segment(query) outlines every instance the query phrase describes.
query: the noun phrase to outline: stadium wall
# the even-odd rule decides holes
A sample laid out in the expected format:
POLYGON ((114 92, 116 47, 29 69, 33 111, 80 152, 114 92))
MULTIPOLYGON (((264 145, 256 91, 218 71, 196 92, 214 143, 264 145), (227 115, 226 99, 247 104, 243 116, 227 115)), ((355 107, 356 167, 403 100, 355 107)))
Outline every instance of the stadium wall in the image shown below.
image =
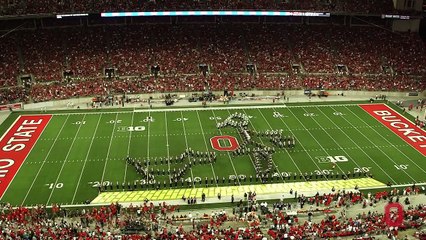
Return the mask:
MULTIPOLYGON (((374 98, 377 95, 385 95, 388 97, 405 99, 409 98, 416 99, 420 96, 426 97, 426 91, 422 92, 415 96, 407 92, 396 92, 374 91, 325 91, 331 96, 337 96, 342 95, 348 98, 345 100, 350 100, 354 98, 358 100, 374 98)), ((24 110, 38 110, 42 108, 50 109, 54 109, 85 105, 91 102, 92 98, 90 97, 83 98, 77 98, 53 101, 34 103, 24 105, 24 110)), ((254 97, 273 97, 284 93, 284 95, 291 97, 304 97, 304 90, 266 90, 264 91, 236 91, 233 93, 240 97, 240 93, 244 93, 251 97, 254 93, 254 97)), ((150 96, 154 99, 162 99, 165 93, 154 93, 152 94, 129 94, 126 96, 133 98, 148 99, 150 96)), ((200 93, 198 92, 171 92, 170 94, 174 95, 175 94, 186 101, 193 93, 200 93)), ((217 95, 223 95, 222 91, 212 92, 217 95)), ((313 90, 312 93, 319 94, 319 90, 313 90)))
POLYGON ((400 32, 418 32, 419 30, 420 23, 420 19, 413 19, 411 20, 394 20, 392 26, 393 31, 400 32))

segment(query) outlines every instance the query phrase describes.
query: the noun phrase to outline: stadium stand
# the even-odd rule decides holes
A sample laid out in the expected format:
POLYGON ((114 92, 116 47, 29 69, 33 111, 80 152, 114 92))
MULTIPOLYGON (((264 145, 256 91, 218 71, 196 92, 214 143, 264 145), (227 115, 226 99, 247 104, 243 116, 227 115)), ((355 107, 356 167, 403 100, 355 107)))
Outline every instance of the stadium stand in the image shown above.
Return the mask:
POLYGON ((365 194, 348 191, 339 191, 307 198, 302 195, 297 197, 297 206, 279 201, 272 204, 256 200, 256 194, 249 193, 248 203, 241 201, 235 204, 231 214, 224 210, 214 211, 205 211, 201 214, 196 216, 190 212, 180 213, 178 205, 171 205, 164 202, 157 203, 147 202, 140 205, 131 205, 124 207, 117 203, 112 203, 108 206, 71 209, 54 203, 49 209, 42 205, 33 208, 21 207, 14 208, 8 204, 2 204, 0 217, 2 221, 2 236, 6 239, 41 239, 45 238, 58 239, 66 238, 93 239, 101 238, 106 239, 229 239, 295 239, 318 238, 351 237, 355 239, 373 239, 375 235, 391 238, 397 237, 399 232, 408 229, 415 229, 413 236, 419 239, 424 239, 425 233, 419 230, 424 223, 426 215, 426 206, 422 204, 411 204, 409 199, 418 197, 419 189, 408 187, 402 194, 396 189, 369 194, 365 194), (382 211, 371 211, 369 206, 400 200, 409 207, 404 212, 404 220, 397 228, 386 226, 385 216, 382 211), (350 212, 354 208, 366 209, 356 212, 350 212), (319 217, 313 218, 313 214, 319 217))
MULTIPOLYGON (((19 73, 30 74, 36 79, 32 82, 31 97, 35 102, 81 96, 102 95, 108 93, 137 93, 191 91, 203 91, 208 83, 210 90, 292 89, 367 90, 420 91, 425 89, 425 82, 420 80, 426 75, 426 50, 417 34, 395 34, 382 29, 333 26, 302 26, 272 25, 256 26, 238 25, 165 25, 163 26, 131 26, 119 27, 113 26, 82 28, 46 29, 15 32, 1 39, 2 47, 0 56, 4 63, 0 68, 3 75, 2 86, 16 86, 19 73), (115 69, 114 79, 107 79, 103 72, 105 68, 115 69), (64 80, 63 71, 68 70, 73 73, 73 80, 64 80), (158 77, 153 76, 150 68, 155 65, 159 66, 158 77), (207 75, 203 74, 200 65, 208 66, 207 75), (383 66, 389 66, 393 72, 385 72, 383 66), (292 68, 294 64, 301 67, 296 73, 292 68), (251 72, 247 68, 251 63, 254 68, 251 72), (126 80, 121 82, 115 77, 119 77, 126 80), (343 70, 337 67, 343 65, 343 70), (360 40, 355 42, 350 39, 360 40)), ((7 102, 27 101, 20 92, 24 88, 15 88, 13 94, 7 97, 7 102)))

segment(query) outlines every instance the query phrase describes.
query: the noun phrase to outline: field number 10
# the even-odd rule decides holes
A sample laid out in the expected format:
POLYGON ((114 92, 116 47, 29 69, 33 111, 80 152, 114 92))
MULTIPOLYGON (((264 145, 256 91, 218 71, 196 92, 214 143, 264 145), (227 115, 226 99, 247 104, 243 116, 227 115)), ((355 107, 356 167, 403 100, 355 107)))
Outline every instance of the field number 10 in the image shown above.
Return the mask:
POLYGON ((63 183, 55 183, 57 184, 53 183, 49 183, 51 184, 45 184, 49 186, 49 189, 55 189, 53 188, 59 189, 63 187, 63 183))

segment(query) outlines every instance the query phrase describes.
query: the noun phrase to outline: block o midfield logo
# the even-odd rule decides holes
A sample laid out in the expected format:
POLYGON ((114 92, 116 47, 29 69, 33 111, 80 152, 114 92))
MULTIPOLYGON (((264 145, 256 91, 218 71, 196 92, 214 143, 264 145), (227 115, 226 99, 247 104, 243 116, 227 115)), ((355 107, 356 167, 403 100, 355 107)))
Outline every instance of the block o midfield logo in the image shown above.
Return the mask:
POLYGON ((222 136, 215 136, 210 139, 211 144, 213 148, 214 149, 218 151, 234 151, 238 149, 239 148, 239 144, 236 138, 232 136, 226 135, 222 136), (231 145, 228 146, 221 146, 220 141, 227 142, 231 145))

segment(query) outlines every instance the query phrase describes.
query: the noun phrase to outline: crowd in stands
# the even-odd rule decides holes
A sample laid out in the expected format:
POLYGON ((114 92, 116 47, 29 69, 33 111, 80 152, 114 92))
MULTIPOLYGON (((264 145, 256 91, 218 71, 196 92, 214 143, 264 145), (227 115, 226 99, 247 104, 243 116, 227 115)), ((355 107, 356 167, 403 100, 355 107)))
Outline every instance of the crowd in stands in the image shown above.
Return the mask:
POLYGON ((107 11, 149 11, 192 10, 234 10, 238 9, 257 10, 294 10, 317 11, 345 12, 371 14, 394 13, 395 11, 391 0, 360 0, 356 1, 346 0, 330 0, 326 1, 322 0, 239 0, 235 1, 225 0, 202 0, 198 1, 190 0, 154 0, 132 1, 118 0, 114 1, 98 0, 73 0, 67 1, 45 0, 18 0, 14 1, 5 1, 1 2, 0 9, 2 14, 12 15, 21 14, 40 14, 55 13, 84 12, 97 13, 107 11))
POLYGON ((9 204, 2 204, 0 216, 0 233, 2 238, 7 239, 112 239, 251 239, 303 239, 345 237, 350 236, 362 239, 374 239, 375 235, 386 236, 392 240, 401 231, 408 229, 416 229, 415 237, 423 240, 426 235, 421 230, 426 222, 426 204, 411 205, 409 198, 413 195, 419 194, 419 189, 415 186, 406 188, 403 193, 396 190, 378 192, 374 194, 365 194, 349 191, 337 191, 326 194, 317 194, 311 198, 295 194, 296 203, 285 203, 281 201, 271 204, 264 202, 258 202, 253 194, 235 203, 231 214, 224 210, 194 215, 190 212, 185 214, 179 213, 179 206, 171 205, 164 202, 155 204, 148 201, 139 205, 131 205, 124 207, 117 203, 98 207, 70 209, 54 204, 49 209, 42 205, 32 208, 22 207, 13 207, 9 204), (404 220, 399 226, 393 227, 387 226, 384 213, 367 207, 384 202, 399 202, 400 198, 404 198, 404 220), (348 210, 362 206, 366 211, 349 215, 348 210), (240 227, 235 227, 234 223, 240 223, 240 227), (314 213, 318 218, 313 219, 314 213))
MULTIPOLYGON (((35 78, 30 87, 31 99, 36 102, 82 96, 104 95, 112 93, 139 93, 189 91, 204 91, 208 84, 210 90, 292 89, 359 90, 421 91, 425 89, 426 63, 426 48, 417 34, 395 34, 386 30, 378 29, 332 26, 236 25, 149 25, 147 26, 112 26, 84 28, 48 29, 14 32, 0 39, 2 47, 0 51, 0 83, 3 88, 17 86, 19 74, 30 74, 35 78), (115 69, 115 76, 109 79, 105 78, 104 68, 115 69), (63 73, 66 69, 73 74, 72 80, 65 80, 63 73), (152 66, 159 66, 158 76, 154 77, 151 71, 152 66)), ((3 103, 28 100, 21 87, 10 90, 0 89, 3 103)))

